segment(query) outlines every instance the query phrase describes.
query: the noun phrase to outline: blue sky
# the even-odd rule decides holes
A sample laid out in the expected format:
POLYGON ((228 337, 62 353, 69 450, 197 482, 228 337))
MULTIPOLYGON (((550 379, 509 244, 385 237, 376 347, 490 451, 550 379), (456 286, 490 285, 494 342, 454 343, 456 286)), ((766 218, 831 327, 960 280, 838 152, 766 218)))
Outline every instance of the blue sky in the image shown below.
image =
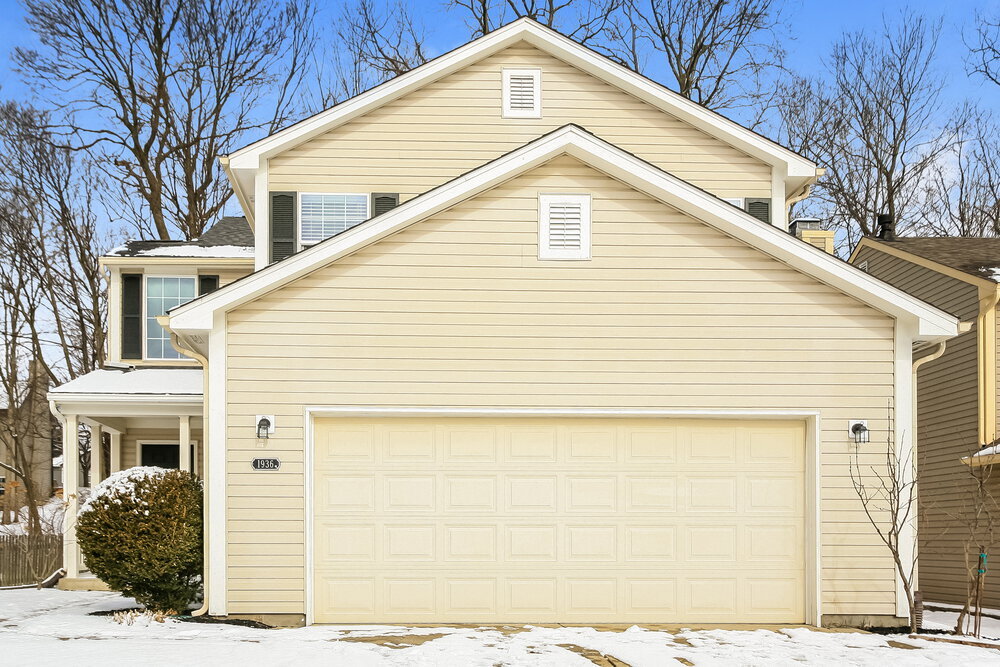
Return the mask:
MULTIPOLYGON (((904 10, 909 9, 943 21, 939 51, 938 66, 946 82, 944 100, 949 107, 968 100, 977 102, 990 109, 1000 109, 1000 87, 967 75, 965 60, 967 50, 962 37, 974 34, 974 20, 976 9, 1000 17, 1000 0, 828 0, 787 0, 785 17, 790 29, 790 40, 787 45, 789 69, 802 74, 818 73, 831 46, 845 31, 868 30, 878 31, 883 15, 894 17, 904 10)), ((15 46, 31 46, 33 36, 24 23, 23 12, 18 0, 0 0, 0 70, 0 99, 26 97, 27 91, 11 68, 10 54, 15 46)), ((468 34, 461 14, 444 10, 444 0, 406 0, 416 7, 429 29, 428 55, 434 56, 449 50, 465 42, 468 34)), ((322 7, 321 16, 326 21, 337 12, 340 3, 329 0, 316 0, 322 7)), ((237 210, 233 203, 229 212, 233 213, 237 210)), ((44 107, 44 99, 37 102, 44 107)))
MULTIPOLYGON (((820 67, 820 59, 843 31, 878 27, 883 14, 893 15, 906 8, 942 18, 944 22, 940 51, 940 65, 948 80, 949 91, 956 100, 971 97, 995 105, 1000 104, 1000 90, 969 79, 965 74, 963 32, 973 31, 973 17, 976 9, 1000 13, 1000 0, 808 0, 789 0, 787 14, 793 40, 788 44, 789 64, 794 70, 808 73, 820 67)), ((0 97, 20 97, 24 91, 16 76, 10 69, 9 54, 16 45, 31 44, 31 35, 23 21, 23 12, 18 0, 0 0, 0 76, 0 97)), ((448 50, 463 42, 466 33, 461 17, 454 12, 442 10, 443 2, 439 0, 411 0, 414 6, 426 8, 425 22, 432 27, 431 44, 434 55, 448 50)), ((327 12, 335 10, 338 3, 320 0, 327 12)))

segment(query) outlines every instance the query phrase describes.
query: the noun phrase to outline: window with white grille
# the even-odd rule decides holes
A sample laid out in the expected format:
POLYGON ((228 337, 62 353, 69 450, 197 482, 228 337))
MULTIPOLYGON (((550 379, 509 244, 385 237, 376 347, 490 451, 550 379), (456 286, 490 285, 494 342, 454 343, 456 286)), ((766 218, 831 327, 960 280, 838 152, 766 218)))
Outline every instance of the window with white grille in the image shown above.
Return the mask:
POLYGON ((541 71, 537 69, 503 69, 503 117, 541 118, 541 71))
POLYGON ((309 246, 353 227, 369 218, 369 196, 365 194, 322 194, 304 193, 300 195, 299 226, 299 242, 301 247, 309 246))
POLYGON ((539 260, 580 260, 591 259, 591 201, 589 195, 580 195, 540 194, 539 199, 539 260))

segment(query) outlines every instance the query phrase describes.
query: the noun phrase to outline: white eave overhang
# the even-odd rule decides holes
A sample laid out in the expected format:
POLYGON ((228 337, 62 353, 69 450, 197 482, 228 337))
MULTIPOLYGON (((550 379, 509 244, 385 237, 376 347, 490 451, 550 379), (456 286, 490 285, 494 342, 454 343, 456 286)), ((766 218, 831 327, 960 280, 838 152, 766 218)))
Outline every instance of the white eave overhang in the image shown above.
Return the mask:
POLYGON ((839 259, 751 216, 713 195, 671 175, 576 126, 568 125, 409 201, 384 214, 203 297, 170 311, 170 329, 183 336, 201 336, 212 329, 216 312, 230 310, 363 247, 561 155, 569 155, 764 252, 798 270, 855 297, 877 309, 911 324, 919 340, 924 343, 951 338, 959 333, 958 319, 877 279, 839 259))
POLYGON ((817 165, 799 154, 718 114, 599 54, 563 35, 528 18, 522 18, 449 52, 370 90, 219 159, 249 220, 253 224, 253 207, 251 203, 256 172, 265 166, 266 160, 483 58, 498 52, 522 40, 628 93, 772 166, 785 181, 787 192, 795 192, 817 178, 817 165))

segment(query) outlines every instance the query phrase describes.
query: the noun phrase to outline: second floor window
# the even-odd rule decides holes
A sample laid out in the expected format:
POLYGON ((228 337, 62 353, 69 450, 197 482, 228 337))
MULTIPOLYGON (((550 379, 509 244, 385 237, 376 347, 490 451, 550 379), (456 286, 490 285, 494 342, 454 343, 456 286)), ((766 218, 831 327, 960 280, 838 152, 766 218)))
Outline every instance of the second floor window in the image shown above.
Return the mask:
POLYGON ((157 322, 156 317, 165 314, 170 309, 192 300, 196 294, 196 279, 192 277, 162 277, 148 276, 146 280, 145 319, 145 350, 147 359, 179 359, 183 357, 171 345, 168 334, 157 322))
POLYGON ((368 208, 369 198, 367 194, 301 194, 299 223, 301 247, 309 246, 349 229, 366 220, 369 216, 368 208))

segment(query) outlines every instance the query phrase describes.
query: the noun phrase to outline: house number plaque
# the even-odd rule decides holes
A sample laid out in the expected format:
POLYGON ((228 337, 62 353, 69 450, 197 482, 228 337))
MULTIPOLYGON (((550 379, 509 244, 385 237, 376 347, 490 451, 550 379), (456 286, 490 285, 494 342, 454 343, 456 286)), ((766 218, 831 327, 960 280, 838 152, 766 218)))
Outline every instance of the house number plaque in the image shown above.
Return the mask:
POLYGON ((280 460, 277 458, 254 458, 252 461, 252 469, 256 471, 274 471, 280 469, 280 460))

